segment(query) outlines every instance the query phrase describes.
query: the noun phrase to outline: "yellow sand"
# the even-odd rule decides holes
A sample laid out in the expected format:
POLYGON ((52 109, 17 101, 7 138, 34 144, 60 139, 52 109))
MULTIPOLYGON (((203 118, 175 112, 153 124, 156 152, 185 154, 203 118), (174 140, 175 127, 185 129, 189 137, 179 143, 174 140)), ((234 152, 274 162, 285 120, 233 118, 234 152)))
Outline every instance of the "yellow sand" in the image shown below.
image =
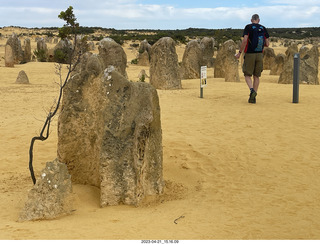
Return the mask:
MULTIPOLYGON (((213 79, 213 69, 208 69, 208 85, 204 90, 204 99, 199 99, 199 80, 182 80, 183 90, 168 91, 158 90, 160 99, 163 136, 164 168, 164 178, 167 184, 166 194, 160 198, 148 198, 142 206, 138 207, 127 206, 99 207, 99 189, 90 186, 74 185, 75 209, 72 215, 49 221, 16 222, 32 184, 28 168, 28 152, 31 138, 39 133, 48 110, 58 95, 57 78, 54 74, 54 64, 33 62, 9 68, 4 67, 3 59, 0 61, 0 136, 1 140, 0 153, 0 239, 320 239, 320 115, 320 86, 300 85, 300 104, 292 104, 292 85, 277 85, 278 76, 270 76, 268 71, 264 70, 257 98, 257 104, 248 104, 247 100, 249 91, 242 76, 240 83, 227 83, 222 79, 213 79), (27 85, 14 84, 20 69, 27 73, 31 84, 27 85)), ((38 176, 47 161, 55 160, 57 139, 57 117, 53 122, 50 138, 44 142, 37 141, 35 145, 34 167, 38 176)), ((140 70, 144 69, 149 73, 148 67, 130 65, 127 69, 130 80, 137 81, 140 70)), ((129 50, 128 43, 125 47, 129 61, 135 57, 136 51, 129 50)), ((4 40, 0 40, 0 57, 4 54, 4 40)), ((177 46, 180 61, 183 54, 184 46, 177 46)), ((275 52, 284 52, 286 48, 280 47, 275 52)))

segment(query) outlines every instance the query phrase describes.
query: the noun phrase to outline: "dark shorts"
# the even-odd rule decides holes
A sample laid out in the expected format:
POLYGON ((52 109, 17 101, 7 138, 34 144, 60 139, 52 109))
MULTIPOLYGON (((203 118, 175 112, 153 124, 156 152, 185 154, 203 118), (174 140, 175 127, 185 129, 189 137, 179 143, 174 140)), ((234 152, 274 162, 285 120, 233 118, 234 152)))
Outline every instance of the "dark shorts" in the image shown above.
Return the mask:
POLYGON ((263 53, 246 53, 244 57, 244 61, 242 69, 245 76, 251 76, 253 75, 257 77, 260 77, 263 70, 263 53))

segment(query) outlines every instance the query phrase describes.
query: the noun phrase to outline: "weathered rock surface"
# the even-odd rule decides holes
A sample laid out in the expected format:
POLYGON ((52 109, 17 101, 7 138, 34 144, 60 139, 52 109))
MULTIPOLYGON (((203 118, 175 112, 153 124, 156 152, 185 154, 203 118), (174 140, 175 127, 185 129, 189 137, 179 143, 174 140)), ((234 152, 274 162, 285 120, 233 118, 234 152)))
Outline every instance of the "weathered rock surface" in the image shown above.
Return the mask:
POLYGON ((118 72, 124 76, 125 77, 127 77, 126 68, 127 62, 127 58, 126 54, 123 49, 120 45, 110 38, 104 38, 104 39, 100 41, 98 48, 100 57, 102 58, 104 64, 103 67, 106 68, 110 65, 114 66, 118 72))
POLYGON ((225 42, 224 42, 222 46, 218 52, 215 62, 214 75, 215 78, 225 78, 226 83, 227 82, 240 82, 239 73, 238 69, 239 61, 235 58, 236 48, 237 48, 236 44, 233 40, 229 40, 225 42))
POLYGON ((274 62, 271 66, 270 75, 280 75, 283 70, 285 60, 286 56, 283 54, 278 54, 275 58, 274 62))
POLYGON ((149 66, 150 64, 150 60, 151 46, 148 42, 147 40, 143 40, 140 44, 139 46, 138 55, 138 65, 145 66, 149 66))
POLYGON ((202 50, 198 41, 194 40, 191 40, 187 45, 185 51, 183 55, 181 69, 182 79, 193 79, 200 78, 200 70, 202 65, 205 65, 203 58, 203 54, 202 50))
POLYGON ((14 56, 12 48, 10 45, 6 45, 5 48, 5 67, 14 67, 15 62, 14 60, 14 56))
POLYGON ((162 172, 162 138, 159 101, 156 89, 147 83, 137 82, 130 82, 110 66, 103 72, 104 64, 100 56, 87 53, 84 58, 78 70, 65 88, 61 112, 58 123, 58 158, 67 164, 73 181, 77 183, 94 185, 101 188, 101 206, 123 204, 137 205, 147 195, 158 194, 162 192, 163 185, 162 172))
POLYGON ((144 53, 139 53, 138 60, 138 65, 145 66, 149 66, 150 64, 150 56, 148 52, 146 51, 142 52, 144 53))
POLYGON ((263 69, 266 70, 271 70, 272 65, 274 64, 276 55, 275 56, 274 49, 267 47, 264 48, 263 57, 263 69))
POLYGON ((292 84, 293 82, 293 72, 294 54, 297 53, 298 53, 298 47, 296 43, 291 43, 289 47, 287 49, 285 55, 286 53, 286 56, 282 72, 281 73, 279 78, 278 83, 285 84, 292 84))
POLYGON ((41 39, 38 39, 37 43, 38 61, 45 62, 47 61, 48 57, 48 50, 47 45, 44 39, 43 38, 39 38, 41 39))
POLYGON ((236 44, 233 40, 229 40, 225 42, 224 42, 222 46, 218 52, 215 62, 214 75, 215 78, 225 78, 225 81, 234 81, 238 82, 240 81, 238 69, 238 61, 235 57, 236 49, 237 48, 236 44))
POLYGON ((16 78, 16 83, 21 84, 29 84, 29 80, 27 74, 26 75, 25 71, 21 70, 18 75, 17 80, 16 78))
POLYGON ((305 55, 307 55, 310 49, 306 46, 302 46, 299 51, 300 57, 301 59, 304 58, 305 55))
POLYGON ((136 205, 143 199, 145 195, 153 195, 161 193, 163 189, 162 168, 162 137, 159 102, 156 90, 148 84, 144 83, 130 83, 126 79, 115 72, 105 73, 105 82, 109 83, 109 98, 111 102, 110 107, 110 112, 106 113, 106 123, 107 127, 104 135, 105 143, 101 157, 100 173, 102 177, 101 182, 101 205, 115 205, 121 203, 136 205))
POLYGON ((32 61, 31 60, 32 55, 31 48, 31 43, 29 38, 26 38, 24 41, 24 46, 23 57, 23 61, 24 63, 32 61))
MULTIPOLYGON (((17 35, 14 32, 13 35, 9 37, 6 43, 6 47, 8 45, 11 47, 12 51, 12 57, 14 61, 14 64, 20 64, 20 63, 23 59, 23 53, 21 45, 21 42, 17 35)), ((5 55, 5 59, 6 57, 8 55, 5 55)), ((9 61, 8 63, 10 63, 9 61)), ((8 65, 7 67, 9 67, 8 65)), ((10 67, 12 67, 11 65, 10 67)))
POLYGON ((150 55, 151 50, 151 46, 148 42, 147 40, 143 40, 143 42, 142 40, 139 46, 139 53, 144 53, 146 50, 150 55))
POLYGON ((68 172, 66 164, 59 162, 57 159, 52 162, 47 162, 45 169, 42 170, 40 178, 38 179, 36 183, 30 191, 28 195, 28 198, 23 209, 22 210, 19 217, 19 221, 24 221, 44 219, 53 219, 59 217, 63 215, 71 214, 73 209, 72 202, 72 193, 71 178, 68 172))
POLYGON ((319 85, 318 72, 319 58, 319 54, 318 47, 314 46, 303 55, 302 56, 300 63, 300 83, 305 83, 310 84, 319 85))
POLYGON ((205 37, 201 40, 200 45, 200 47, 202 51, 203 59, 203 65, 205 65, 209 68, 213 67, 214 65, 214 58, 213 60, 215 42, 214 38, 210 37, 205 37))
POLYGON ((154 44, 151 49, 150 72, 150 83, 157 89, 182 89, 180 74, 180 70, 178 62, 178 56, 175 47, 175 43, 173 39, 169 37, 163 37, 154 44))

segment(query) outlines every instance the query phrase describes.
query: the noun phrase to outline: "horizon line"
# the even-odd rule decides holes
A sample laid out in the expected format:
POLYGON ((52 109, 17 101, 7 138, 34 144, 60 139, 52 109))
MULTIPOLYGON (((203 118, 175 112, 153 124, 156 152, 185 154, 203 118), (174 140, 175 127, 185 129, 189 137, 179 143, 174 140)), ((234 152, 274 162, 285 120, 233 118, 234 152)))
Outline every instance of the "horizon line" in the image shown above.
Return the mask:
MULTIPOLYGON (((221 28, 215 28, 195 27, 190 27, 182 29, 152 29, 148 28, 126 29, 117 29, 113 27, 90 26, 89 26, 79 26, 81 29, 81 27, 86 28, 108 29, 113 30, 136 30, 161 31, 167 31, 182 30, 195 29, 214 30, 242 30, 245 28, 235 28, 231 27, 221 28)), ((47 26, 41 27, 31 27, 17 26, 11 25, 13 26, 4 26, 0 27, 0 29, 7 28, 12 28, 31 29, 58 29, 63 27, 52 26, 52 27, 47 26)), ((320 28, 320 27, 312 26, 308 26, 310 27, 267 27, 267 29, 309 29, 320 28)))

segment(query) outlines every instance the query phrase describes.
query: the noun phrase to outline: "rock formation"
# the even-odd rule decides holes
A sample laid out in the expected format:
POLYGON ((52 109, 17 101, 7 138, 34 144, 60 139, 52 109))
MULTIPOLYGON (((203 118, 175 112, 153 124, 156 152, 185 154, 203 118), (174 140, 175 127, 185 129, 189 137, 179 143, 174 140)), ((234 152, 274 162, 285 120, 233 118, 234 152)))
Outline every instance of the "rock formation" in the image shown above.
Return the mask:
POLYGON ((306 46, 302 46, 299 51, 300 57, 301 59, 305 58, 303 57, 308 54, 309 48, 306 46))
POLYGON ((150 59, 151 45, 146 41, 148 40, 145 40, 140 43, 138 54, 138 65, 145 66, 149 66, 150 64, 150 59))
POLYGON ((175 43, 173 39, 169 37, 163 37, 154 44, 151 49, 150 72, 150 83, 157 89, 182 89, 178 60, 178 56, 175 47, 175 43))
POLYGON ((151 50, 151 46, 148 42, 147 40, 144 40, 140 43, 139 48, 139 53, 144 53, 146 50, 150 55, 151 50))
POLYGON ((9 37, 6 43, 6 51, 5 58, 6 67, 13 67, 15 63, 16 64, 20 64, 20 63, 23 59, 23 54, 21 44, 21 42, 17 35, 14 32, 13 35, 9 37), (7 46, 11 46, 11 51, 10 48, 7 48, 7 46), (12 63, 12 58, 13 60, 13 66, 12 63), (7 61, 6 59, 7 57, 8 59, 7 61))
POLYGON ((286 56, 282 72, 281 73, 279 78, 278 83, 285 84, 292 84, 293 82, 293 72, 294 54, 297 53, 298 53, 298 47, 296 43, 291 43, 289 47, 287 49, 285 55, 286 53, 286 56))
POLYGON ((29 84, 29 80, 26 73, 24 72, 26 71, 21 70, 19 73, 17 78, 16 81, 17 84, 29 84))
POLYGON ((66 164, 62 163, 57 160, 52 161, 54 162, 47 162, 45 169, 42 170, 40 178, 38 179, 36 183, 30 191, 28 195, 28 198, 22 211, 19 217, 19 221, 26 221, 44 219, 53 219, 59 217, 63 215, 71 214, 73 209, 72 198, 72 193, 71 178, 68 172, 66 164))
POLYGON ((264 48, 263 57, 263 69, 266 70, 271 70, 272 65, 274 64, 276 55, 275 56, 274 49, 267 47, 264 48))
POLYGON ((32 61, 31 60, 32 55, 31 50, 31 43, 29 38, 28 38, 24 40, 24 46, 23 57, 23 61, 24 63, 32 61))
POLYGON ((144 53, 139 53, 138 58, 138 65, 145 66, 149 66, 150 64, 150 56, 148 52, 146 51, 142 52, 144 53))
POLYGON ((275 58, 274 62, 271 66, 270 75, 280 75, 283 70, 285 60, 286 56, 283 54, 278 54, 275 58))
POLYGON ((187 45, 184 52, 182 60, 181 71, 182 79, 193 79, 200 78, 200 70, 202 65, 205 65, 203 58, 203 53, 199 43, 195 40, 191 40, 187 45))
POLYGON ((120 44, 116 43, 115 41, 110 38, 104 38, 104 39, 100 41, 98 48, 100 57, 102 58, 104 65, 105 68, 109 66, 110 65, 114 66, 119 73, 126 77, 127 77, 126 68, 127 62, 127 58, 126 54, 120 44))
POLYGON ((47 45, 44 39, 42 38, 40 38, 37 42, 37 51, 36 49, 37 57, 38 61, 42 62, 46 62, 48 58, 48 50, 47 45))
POLYGON ((100 187, 101 195, 100 206, 123 204, 137 205, 147 195, 158 194, 162 192, 163 185, 162 172, 162 138, 159 101, 157 91, 150 84, 141 82, 130 82, 110 65, 103 73, 104 60, 98 55, 86 53, 79 67, 65 88, 60 116, 58 123, 58 158, 67 164, 70 173, 74 182, 82 184, 88 184, 100 187))
POLYGON ((238 67, 239 61, 235 58, 236 50, 237 46, 233 40, 229 40, 225 42, 224 42, 222 46, 218 52, 215 63, 214 73, 214 77, 217 78, 225 78, 226 83, 227 82, 238 82, 240 81, 238 67))
POLYGON ((204 65, 205 65, 209 68, 213 67, 214 65, 214 57, 213 59, 214 51, 215 42, 214 38, 205 37, 201 40, 200 45, 200 47, 202 51, 204 65))
POLYGON ((10 45, 6 45, 5 48, 5 67, 14 67, 15 62, 14 61, 14 56, 12 48, 10 45))
POLYGON ((303 57, 301 58, 300 63, 300 83, 305 83, 310 84, 319 85, 318 75, 319 55, 318 47, 317 46, 313 46, 312 48, 303 55, 299 55, 303 57))

